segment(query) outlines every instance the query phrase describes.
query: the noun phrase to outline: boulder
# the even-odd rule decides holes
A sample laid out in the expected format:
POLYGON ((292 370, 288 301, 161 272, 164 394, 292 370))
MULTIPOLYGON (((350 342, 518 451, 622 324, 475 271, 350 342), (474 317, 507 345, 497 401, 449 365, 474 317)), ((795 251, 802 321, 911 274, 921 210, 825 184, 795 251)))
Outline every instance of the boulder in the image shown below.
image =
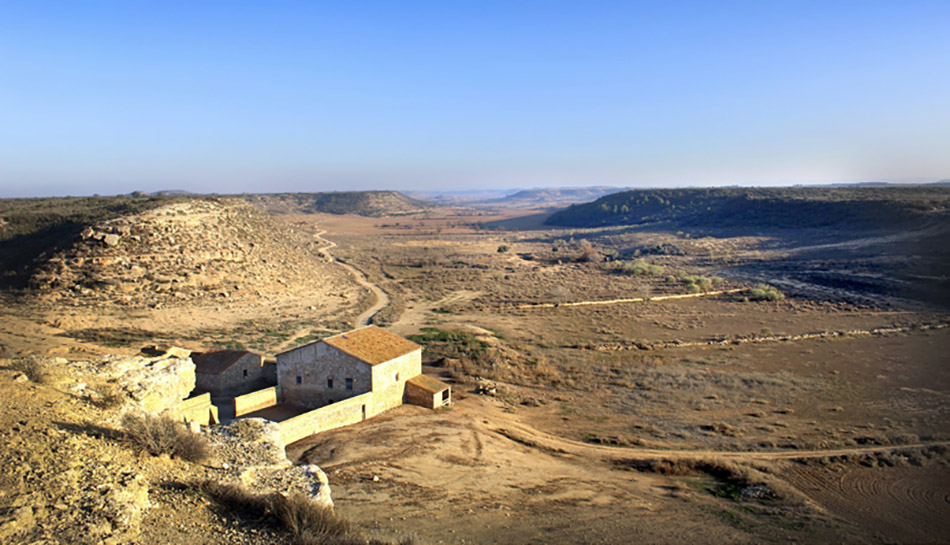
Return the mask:
POLYGON ((327 475, 316 465, 294 466, 287 458, 278 423, 259 418, 243 418, 209 428, 208 435, 212 448, 213 456, 221 468, 228 472, 231 482, 259 494, 276 493, 287 495, 298 492, 325 507, 333 507, 327 475))

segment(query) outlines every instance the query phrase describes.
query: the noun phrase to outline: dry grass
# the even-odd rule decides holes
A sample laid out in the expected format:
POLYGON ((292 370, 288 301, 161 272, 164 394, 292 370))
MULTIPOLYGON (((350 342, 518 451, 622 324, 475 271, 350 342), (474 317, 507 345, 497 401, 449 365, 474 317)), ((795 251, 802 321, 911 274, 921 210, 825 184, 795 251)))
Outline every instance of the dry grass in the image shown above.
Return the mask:
POLYGON ((48 368, 41 360, 31 357, 15 359, 11 361, 9 368, 14 371, 22 373, 32 381, 38 383, 48 383, 51 379, 51 374, 48 368))
POLYGON ((158 417, 149 415, 141 416, 128 414, 123 418, 122 423, 127 439, 143 450, 154 456, 165 454, 169 456, 192 462, 201 462, 209 457, 209 446, 207 440, 201 435, 191 432, 184 424, 167 417, 158 417))
MULTIPOLYGON (((336 514, 333 509, 316 503, 304 495, 298 493, 285 496, 277 493, 267 495, 255 494, 240 486, 224 484, 211 481, 206 481, 198 485, 199 491, 220 506, 232 513, 250 517, 264 518, 290 535, 294 545, 388 545, 394 542, 366 537, 347 520, 336 514)), ((411 545, 412 541, 408 539, 399 542, 403 545, 411 545)))
POLYGON ((738 501, 779 499, 792 504, 806 502, 804 495, 781 479, 771 474, 772 468, 762 463, 756 465, 739 463, 716 458, 706 459, 663 459, 641 460, 618 460, 616 464, 625 469, 675 476, 698 475, 708 475, 717 481, 716 485, 707 490, 714 495, 738 501))

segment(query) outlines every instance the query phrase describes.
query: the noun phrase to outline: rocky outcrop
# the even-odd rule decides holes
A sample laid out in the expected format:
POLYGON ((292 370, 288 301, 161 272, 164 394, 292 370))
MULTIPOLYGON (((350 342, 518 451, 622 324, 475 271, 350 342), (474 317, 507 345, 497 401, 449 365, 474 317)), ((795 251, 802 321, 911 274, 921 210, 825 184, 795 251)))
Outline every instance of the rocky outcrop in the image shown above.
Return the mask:
POLYGON ((107 355, 93 360, 66 362, 67 376, 76 381, 69 387, 75 393, 97 399, 110 395, 115 405, 125 405, 119 413, 134 409, 161 414, 167 411, 173 411, 181 401, 187 398, 195 388, 195 366, 190 358, 164 355, 155 357, 107 355))
POLYGON ((297 492, 309 497, 315 502, 326 507, 333 507, 327 476, 319 467, 314 465, 295 466, 285 457, 285 447, 280 437, 280 428, 277 423, 258 418, 235 420, 209 429, 208 434, 217 463, 223 467, 232 481, 258 493, 276 492, 287 495, 297 492))
POLYGON ((317 251, 318 245, 312 236, 299 232, 240 200, 193 200, 176 202, 139 213, 108 220, 83 230, 72 244, 39 264, 29 282, 35 294, 50 301, 69 300, 91 303, 107 302, 136 307, 154 307, 182 302, 213 302, 292 291, 320 292, 333 280, 345 279, 345 272, 330 264, 317 251))

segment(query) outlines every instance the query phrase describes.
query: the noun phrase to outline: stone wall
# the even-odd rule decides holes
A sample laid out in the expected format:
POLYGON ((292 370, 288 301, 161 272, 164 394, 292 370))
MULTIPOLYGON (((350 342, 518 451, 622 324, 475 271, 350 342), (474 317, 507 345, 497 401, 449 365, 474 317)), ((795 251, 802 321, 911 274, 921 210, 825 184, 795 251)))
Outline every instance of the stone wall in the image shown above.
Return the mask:
POLYGON ((280 392, 278 387, 271 387, 240 396, 234 397, 234 416, 237 417, 262 409, 274 406, 278 404, 280 397, 280 392))
POLYGON ((381 412, 374 405, 374 393, 369 392, 340 401, 324 407, 313 410, 280 422, 280 428, 281 438, 285 445, 299 440, 313 434, 360 422, 381 412))
POLYGON ((196 422, 204 426, 219 423, 217 407, 212 404, 210 393, 205 393, 200 395, 186 399, 171 411, 178 418, 186 422, 196 422))
POLYGON ((196 373, 196 384, 198 388, 210 392, 216 397, 228 397, 253 392, 276 384, 276 374, 273 366, 264 364, 262 355, 247 353, 227 369, 217 374, 196 373))
POLYGON ((278 383, 281 388, 284 403, 306 408, 317 408, 368 392, 373 389, 373 379, 372 366, 329 345, 320 341, 277 355, 277 369, 278 383))
POLYGON ((433 393, 409 383, 406 386, 406 402, 415 405, 421 406, 426 408, 433 409, 442 404, 441 397, 441 392, 433 393))
POLYGON ((378 412, 399 406, 403 403, 406 384, 407 380, 420 375, 422 371, 421 362, 421 348, 402 356, 381 364, 372 367, 372 390, 376 407, 378 412))

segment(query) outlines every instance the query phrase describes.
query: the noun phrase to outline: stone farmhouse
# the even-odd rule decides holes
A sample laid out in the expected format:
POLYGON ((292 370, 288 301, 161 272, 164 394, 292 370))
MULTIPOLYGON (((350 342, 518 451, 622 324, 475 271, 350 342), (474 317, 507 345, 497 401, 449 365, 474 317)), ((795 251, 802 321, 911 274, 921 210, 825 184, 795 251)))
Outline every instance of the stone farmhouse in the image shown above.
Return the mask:
MULTIPOLYGON (((291 349, 276 356, 276 385, 234 397, 234 416, 257 415, 266 417, 271 408, 281 406, 277 413, 306 411, 290 418, 278 420, 284 442, 288 444, 312 434, 359 422, 405 403, 412 403, 433 409, 451 403, 451 387, 439 380, 422 374, 421 358, 422 346, 376 326, 371 325, 291 349)), ((243 380, 244 368, 237 358, 227 369, 226 387, 234 387, 234 382, 243 380)), ((221 361, 228 361, 236 356, 225 358, 221 361)))
POLYGON ((220 350, 191 355, 196 367, 196 388, 201 391, 210 392, 213 397, 231 397, 251 392, 276 384, 276 367, 273 363, 265 362, 263 356, 244 350, 220 350))

